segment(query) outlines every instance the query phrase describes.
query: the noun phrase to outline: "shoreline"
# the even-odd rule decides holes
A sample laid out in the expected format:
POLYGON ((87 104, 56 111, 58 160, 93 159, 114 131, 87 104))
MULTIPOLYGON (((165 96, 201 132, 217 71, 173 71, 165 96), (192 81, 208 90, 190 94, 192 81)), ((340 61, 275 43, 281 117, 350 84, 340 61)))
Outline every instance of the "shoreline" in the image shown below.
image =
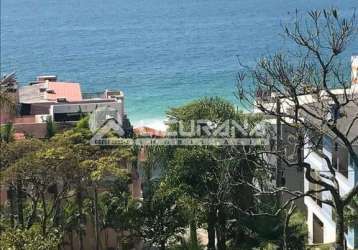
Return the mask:
POLYGON ((146 127, 148 127, 156 130, 165 132, 167 129, 167 125, 165 125, 164 121, 166 120, 163 118, 156 118, 152 119, 149 119, 135 120, 132 122, 133 128, 146 127))

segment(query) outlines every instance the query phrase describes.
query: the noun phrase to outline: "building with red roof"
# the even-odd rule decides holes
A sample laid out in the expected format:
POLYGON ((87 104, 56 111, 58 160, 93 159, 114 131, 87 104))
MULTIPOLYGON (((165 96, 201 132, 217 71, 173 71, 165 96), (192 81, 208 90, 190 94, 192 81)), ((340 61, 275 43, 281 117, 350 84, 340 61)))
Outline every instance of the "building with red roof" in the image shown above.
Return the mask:
MULTIPOLYGON (((81 88, 79 83, 74 82, 58 81, 57 76, 39 76, 35 82, 31 82, 29 85, 21 87, 17 89, 18 101, 17 99, 18 114, 10 120, 14 125, 15 131, 26 135, 30 135, 38 138, 42 138, 46 136, 46 122, 50 119, 56 123, 65 124, 72 124, 80 119, 84 116, 91 113, 98 108, 104 108, 110 110, 115 119, 121 123, 125 117, 124 110, 124 95, 122 91, 112 91, 106 90, 99 93, 82 93, 81 88)), ((5 122, 9 122, 8 118, 5 122)))

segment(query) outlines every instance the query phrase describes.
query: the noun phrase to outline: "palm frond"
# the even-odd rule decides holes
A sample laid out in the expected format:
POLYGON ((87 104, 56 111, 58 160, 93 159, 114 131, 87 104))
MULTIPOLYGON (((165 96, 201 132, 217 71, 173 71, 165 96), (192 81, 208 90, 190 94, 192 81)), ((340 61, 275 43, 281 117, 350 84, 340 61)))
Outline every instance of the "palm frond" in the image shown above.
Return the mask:
POLYGON ((0 108, 7 111, 11 112, 15 112, 16 106, 15 102, 12 97, 9 93, 17 87, 17 82, 15 73, 11 73, 11 74, 3 76, 1 80, 0 81, 0 108))

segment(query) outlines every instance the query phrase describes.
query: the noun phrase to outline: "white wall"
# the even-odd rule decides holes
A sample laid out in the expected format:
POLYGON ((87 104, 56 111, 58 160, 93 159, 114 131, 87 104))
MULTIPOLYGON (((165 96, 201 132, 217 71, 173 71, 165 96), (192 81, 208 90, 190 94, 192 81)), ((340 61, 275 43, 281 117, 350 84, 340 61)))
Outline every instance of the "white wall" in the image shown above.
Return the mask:
MULTIPOLYGON (((309 233, 309 243, 312 244, 313 236, 313 213, 321 220, 324 225, 324 243, 330 243, 335 242, 336 235, 335 228, 336 225, 332 218, 332 214, 333 210, 331 206, 323 203, 321 208, 313 199, 309 197, 305 197, 304 202, 307 208, 307 222, 309 233)), ((349 173, 348 178, 339 173, 336 173, 336 178, 339 182, 340 186, 340 191, 341 195, 343 195, 350 191, 354 186, 357 181, 356 174, 353 170, 352 166, 348 166, 349 173)), ((331 174, 328 171, 327 163, 318 154, 313 152, 309 152, 308 149, 305 149, 306 162, 310 164, 312 169, 319 171, 325 171, 324 174, 329 176, 331 174)), ((329 147, 329 140, 324 145, 323 153, 331 159, 331 153, 329 147)), ((354 235, 354 230, 350 230, 348 237, 346 236, 348 240, 347 244, 349 248, 354 248, 351 244, 351 235, 354 235)), ((328 191, 322 192, 322 200, 331 199, 331 195, 328 191)), ((309 190, 309 183, 305 178, 304 183, 304 190, 307 191, 309 190)), ((332 184, 332 182, 325 180, 328 183, 332 184)))

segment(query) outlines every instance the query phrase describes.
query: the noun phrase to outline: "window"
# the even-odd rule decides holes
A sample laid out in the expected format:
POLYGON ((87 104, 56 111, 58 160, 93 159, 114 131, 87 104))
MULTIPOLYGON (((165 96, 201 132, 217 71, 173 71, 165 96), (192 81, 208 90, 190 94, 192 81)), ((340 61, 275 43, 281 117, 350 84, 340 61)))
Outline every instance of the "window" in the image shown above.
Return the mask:
POLYGON ((55 113, 54 116, 54 121, 59 122, 73 121, 77 121, 81 119, 83 117, 83 113, 79 113, 79 112, 77 113, 55 113))
MULTIPOLYGON (((322 197, 322 192, 317 192, 312 195, 312 199, 316 202, 318 206, 322 207, 322 201, 321 203, 322 197)), ((322 189, 320 185, 310 182, 309 183, 309 190, 317 191, 321 189, 322 189)), ((312 170, 311 175, 315 180, 320 180, 319 173, 314 171, 313 172, 312 170)))
POLYGON ((348 178, 348 160, 349 156, 348 151, 345 146, 337 142, 334 142, 332 154, 332 164, 334 169, 335 169, 344 176, 348 178))
POLYGON ((324 237, 324 225, 322 221, 314 214, 313 215, 313 243, 317 244, 322 243, 323 243, 324 237))

